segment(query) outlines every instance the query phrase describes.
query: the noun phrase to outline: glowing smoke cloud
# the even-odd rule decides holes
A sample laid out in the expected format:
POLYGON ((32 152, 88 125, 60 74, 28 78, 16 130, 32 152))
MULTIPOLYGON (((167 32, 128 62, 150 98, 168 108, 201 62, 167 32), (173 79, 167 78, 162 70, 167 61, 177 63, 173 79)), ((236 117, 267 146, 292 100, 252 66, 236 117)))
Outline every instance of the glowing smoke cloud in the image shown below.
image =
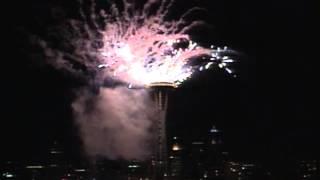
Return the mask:
POLYGON ((153 105, 145 91, 134 91, 124 87, 119 87, 115 89, 106 88, 102 88, 99 95, 95 95, 87 91, 81 92, 79 98, 73 103, 73 107, 82 132, 83 142, 85 143, 86 151, 93 156, 106 156, 111 159, 116 159, 120 158, 127 159, 146 159, 150 153, 148 145, 151 138, 149 130, 151 125, 150 119, 154 117, 153 105), (92 108, 91 110, 87 108, 92 108))
MULTIPOLYGON (((174 1, 168 0, 148 0, 141 9, 127 0, 123 0, 123 10, 119 10, 113 3, 109 11, 102 10, 97 14, 95 2, 91 1, 88 13, 84 8, 84 3, 80 1, 82 21, 72 20, 65 24, 60 30, 63 37, 61 47, 52 48, 48 41, 40 41, 49 63, 60 69, 82 76, 89 72, 93 74, 100 84, 108 78, 129 86, 146 86, 154 82, 166 82, 173 83, 178 86, 195 72, 204 70, 216 65, 232 75, 232 70, 227 66, 234 61, 226 55, 233 51, 226 48, 217 48, 213 46, 205 48, 192 41, 187 32, 202 23, 197 21, 189 23, 184 19, 195 9, 190 10, 177 21, 165 21, 166 16, 174 1)), ((90 93, 86 90, 82 90, 73 105, 74 111, 82 134, 85 147, 90 156, 105 155, 110 158, 119 158, 132 159, 145 157, 147 150, 150 135, 149 130, 152 122, 150 117, 154 116, 154 108, 149 105, 151 101, 144 90, 130 90, 122 88, 113 88, 101 87, 99 94, 90 93)))

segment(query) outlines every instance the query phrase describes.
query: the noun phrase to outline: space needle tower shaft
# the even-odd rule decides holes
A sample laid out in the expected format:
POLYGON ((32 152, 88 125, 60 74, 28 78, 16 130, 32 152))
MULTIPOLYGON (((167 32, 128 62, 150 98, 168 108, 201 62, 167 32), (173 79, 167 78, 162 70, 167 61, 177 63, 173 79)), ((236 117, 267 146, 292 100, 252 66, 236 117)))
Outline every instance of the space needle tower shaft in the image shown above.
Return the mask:
POLYGON ((166 116, 168 104, 168 96, 169 92, 176 88, 176 85, 172 83, 162 82, 155 82, 157 83, 152 83, 147 87, 151 89, 151 91, 152 97, 157 106, 158 116, 154 125, 154 133, 155 143, 153 153, 153 179, 158 180, 164 180, 168 173, 167 152, 167 146, 166 123, 166 116))

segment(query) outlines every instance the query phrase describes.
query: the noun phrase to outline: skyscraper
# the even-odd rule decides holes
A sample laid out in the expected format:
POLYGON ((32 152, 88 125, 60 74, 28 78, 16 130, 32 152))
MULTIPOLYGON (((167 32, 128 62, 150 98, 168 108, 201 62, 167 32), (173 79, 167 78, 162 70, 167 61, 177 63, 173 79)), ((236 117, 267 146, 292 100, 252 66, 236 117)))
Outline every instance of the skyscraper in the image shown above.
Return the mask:
POLYGON ((223 171, 224 159, 225 156, 222 147, 223 143, 222 138, 222 131, 218 130, 214 125, 207 132, 204 137, 195 140, 191 142, 188 152, 186 172, 188 177, 192 179, 222 179, 223 175, 223 171))
POLYGON ((209 134, 208 139, 209 137, 209 144, 212 145, 221 145, 223 144, 222 137, 222 131, 216 128, 217 127, 213 125, 211 129, 209 130, 209 134))
POLYGON ((48 175, 47 179, 51 180, 59 178, 63 175, 66 168, 65 155, 62 149, 60 144, 56 141, 54 141, 50 149, 49 149, 47 169, 48 173, 48 175))
POLYGON ((183 160, 182 155, 183 157, 183 152, 182 154, 183 148, 179 138, 175 136, 175 137, 172 138, 169 150, 169 175, 171 179, 176 180, 182 179, 183 160))

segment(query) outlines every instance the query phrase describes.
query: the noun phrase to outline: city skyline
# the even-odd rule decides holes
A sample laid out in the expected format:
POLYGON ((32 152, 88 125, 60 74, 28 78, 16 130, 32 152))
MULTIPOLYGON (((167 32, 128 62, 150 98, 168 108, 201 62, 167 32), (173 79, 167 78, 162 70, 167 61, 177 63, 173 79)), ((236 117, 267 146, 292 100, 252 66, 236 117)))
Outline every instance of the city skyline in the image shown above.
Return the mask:
MULTIPOLYGON (((275 161, 279 162, 273 168, 278 169, 296 159, 319 159, 320 143, 316 140, 319 136, 318 115, 315 104, 316 90, 316 68, 312 42, 313 34, 314 17, 311 4, 307 1, 264 1, 260 3, 250 0, 239 2, 230 0, 220 1, 188 1, 184 6, 181 2, 177 13, 196 3, 209 8, 208 14, 205 18, 213 27, 209 30, 198 29, 202 34, 194 37, 202 41, 211 40, 220 45, 225 44, 241 53, 238 58, 240 62, 236 68, 238 78, 231 78, 225 71, 214 69, 201 73, 196 73, 194 77, 188 80, 171 94, 167 114, 168 132, 170 137, 178 136, 186 141, 191 142, 204 136, 213 125, 224 132, 225 143, 234 159, 242 160, 256 160, 262 162, 268 166, 272 166, 275 161)), ((46 33, 46 28, 66 17, 73 15, 73 2, 33 0, 29 2, 22 2, 18 5, 12 2, 8 7, 14 13, 4 21, 9 32, 5 33, 5 43, 3 71, 3 88, 1 88, 1 111, 3 115, 1 127, 1 161, 8 160, 21 160, 46 159, 46 150, 54 140, 58 139, 61 143, 70 159, 76 161, 85 155, 77 126, 72 119, 74 119, 70 105, 75 97, 73 92, 75 88, 84 85, 84 82, 36 61, 39 57, 33 57, 34 50, 28 43, 33 34, 46 33)))

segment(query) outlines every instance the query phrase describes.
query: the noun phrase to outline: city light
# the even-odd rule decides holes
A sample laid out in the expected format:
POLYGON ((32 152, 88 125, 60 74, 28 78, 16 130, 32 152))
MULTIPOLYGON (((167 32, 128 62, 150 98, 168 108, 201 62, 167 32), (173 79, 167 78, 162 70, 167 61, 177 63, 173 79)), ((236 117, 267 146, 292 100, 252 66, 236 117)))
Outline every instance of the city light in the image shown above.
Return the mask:
POLYGON ((141 166, 137 165, 128 165, 128 168, 139 168, 141 166))
POLYGON ((175 151, 180 151, 181 149, 181 147, 179 145, 175 144, 174 146, 173 144, 172 150, 175 151))
POLYGON ((35 165, 33 166, 26 166, 27 169, 41 169, 46 168, 44 166, 40 165, 35 165))
POLYGON ((9 172, 6 172, 2 174, 3 177, 8 178, 13 178, 14 176, 15 175, 9 172))

